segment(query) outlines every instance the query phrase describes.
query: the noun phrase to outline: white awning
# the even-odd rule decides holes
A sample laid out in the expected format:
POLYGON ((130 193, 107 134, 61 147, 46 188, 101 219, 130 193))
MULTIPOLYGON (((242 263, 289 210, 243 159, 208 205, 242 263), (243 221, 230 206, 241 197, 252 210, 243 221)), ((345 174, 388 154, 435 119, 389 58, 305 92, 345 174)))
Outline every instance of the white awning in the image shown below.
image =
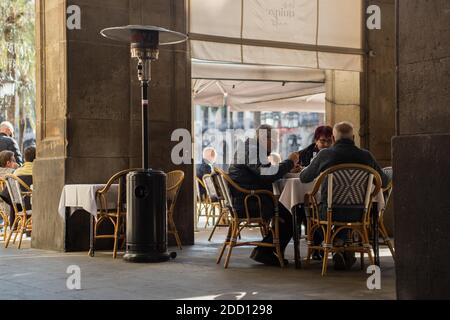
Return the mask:
POLYGON ((281 1, 267 0, 189 0, 189 33, 192 58, 196 59, 251 64, 291 66, 319 69, 329 69, 355 71, 362 71, 362 62, 364 53, 362 49, 363 11, 363 0, 285 0, 281 1))
POLYGON ((272 111, 295 112, 325 112, 325 72, 317 70, 288 67, 265 66, 233 64, 205 63, 196 61, 192 63, 192 94, 194 104, 213 107, 220 107, 227 105, 231 111, 272 111))

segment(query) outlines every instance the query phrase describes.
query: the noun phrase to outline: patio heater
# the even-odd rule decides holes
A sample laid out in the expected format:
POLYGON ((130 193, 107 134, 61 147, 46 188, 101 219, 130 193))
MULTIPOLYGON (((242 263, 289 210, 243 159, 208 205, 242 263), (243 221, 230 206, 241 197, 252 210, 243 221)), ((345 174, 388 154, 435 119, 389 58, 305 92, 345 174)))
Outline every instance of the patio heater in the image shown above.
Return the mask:
POLYGON ((149 150, 148 119, 148 110, 149 106, 148 89, 151 78, 151 62, 158 59, 160 45, 166 45, 180 43, 187 40, 187 35, 159 27, 136 25, 106 28, 101 31, 101 35, 112 40, 130 43, 131 57, 137 59, 137 74, 141 84, 142 130, 142 169, 130 172, 127 176, 127 216, 126 239, 126 252, 124 256, 124 261, 135 262, 160 262, 169 260, 170 256, 174 257, 177 255, 169 255, 167 251, 166 189, 166 176, 164 172, 149 168, 148 158, 149 150))

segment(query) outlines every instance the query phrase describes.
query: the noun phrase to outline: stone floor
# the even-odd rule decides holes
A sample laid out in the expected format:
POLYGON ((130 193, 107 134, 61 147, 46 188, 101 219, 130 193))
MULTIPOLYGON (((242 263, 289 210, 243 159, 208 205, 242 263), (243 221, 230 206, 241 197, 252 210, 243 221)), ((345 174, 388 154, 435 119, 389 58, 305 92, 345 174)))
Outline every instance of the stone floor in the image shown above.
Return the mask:
MULTIPOLYGON (((18 251, 13 244, 7 250, 0 242, 0 299, 187 299, 382 299, 395 299, 395 277, 393 260, 386 248, 381 249, 381 290, 369 290, 366 284, 369 274, 359 269, 359 261, 350 271, 333 271, 331 259, 328 276, 324 277, 320 275, 321 268, 320 263, 315 262, 307 269, 296 270, 293 265, 293 248, 291 243, 287 249, 286 256, 290 261, 289 266, 284 269, 257 264, 248 258, 251 248, 245 247, 234 249, 229 267, 226 271, 222 265, 216 265, 215 259, 226 230, 220 230, 214 237, 212 242, 207 241, 208 231, 204 229, 196 233, 196 245, 184 247, 181 251, 173 248, 169 251, 177 251, 178 255, 175 259, 165 263, 155 264, 132 264, 124 262, 120 257, 113 261, 110 252, 98 252, 94 258, 88 257, 87 253, 62 253, 31 249, 29 239, 24 241, 22 249, 18 251), (81 290, 69 290, 66 285, 69 275, 66 270, 72 265, 79 266, 81 273, 81 290)), ((258 238, 258 231, 248 231, 244 236, 258 238)), ((305 254, 305 244, 302 239, 301 252, 305 254)))

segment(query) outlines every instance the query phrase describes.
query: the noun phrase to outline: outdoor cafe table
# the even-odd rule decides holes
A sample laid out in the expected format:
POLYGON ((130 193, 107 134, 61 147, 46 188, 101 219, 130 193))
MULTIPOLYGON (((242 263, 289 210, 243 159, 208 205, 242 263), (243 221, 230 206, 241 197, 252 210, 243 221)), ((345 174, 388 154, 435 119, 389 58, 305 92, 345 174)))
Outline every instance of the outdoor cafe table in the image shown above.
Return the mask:
MULTIPOLYGON (((299 178, 299 174, 288 174, 286 179, 280 179, 273 184, 274 195, 279 195, 279 202, 293 214, 293 229, 294 251, 295 267, 300 269, 301 265, 300 261, 299 238, 299 231, 297 221, 297 215, 296 208, 300 205, 304 203, 304 199, 306 194, 312 191, 315 181, 308 183, 302 183, 299 178)), ((372 230, 377 231, 373 233, 373 247, 375 259, 375 264, 379 266, 378 228, 378 217, 379 219, 378 211, 380 210, 373 210, 372 219, 372 230)), ((378 203, 378 209, 382 208, 384 205, 384 198, 381 190, 373 201, 378 203)), ((316 199, 320 200, 320 188, 316 195, 316 199)))
MULTIPOLYGON (((63 219, 67 219, 77 210, 82 209, 86 211, 90 214, 90 252, 92 252, 93 246, 93 237, 94 219, 97 215, 97 210, 100 205, 96 197, 96 192, 104 187, 106 184, 72 184, 68 185, 65 185, 61 193, 58 212, 63 219)), ((108 192, 106 198, 108 208, 114 208, 117 200, 118 184, 112 184, 108 192)))

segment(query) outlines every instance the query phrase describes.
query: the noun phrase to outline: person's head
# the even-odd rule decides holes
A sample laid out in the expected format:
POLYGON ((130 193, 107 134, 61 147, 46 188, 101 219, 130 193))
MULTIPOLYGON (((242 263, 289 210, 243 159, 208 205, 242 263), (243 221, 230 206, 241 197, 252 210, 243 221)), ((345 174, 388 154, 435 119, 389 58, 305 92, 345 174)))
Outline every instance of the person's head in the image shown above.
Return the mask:
POLYGON ((272 148, 272 146, 276 144, 277 138, 277 134, 276 130, 273 129, 273 127, 267 124, 263 124, 258 127, 256 131, 256 137, 258 141, 258 143, 263 142, 265 143, 265 147, 267 151, 267 156, 269 156, 271 152, 272 148))
POLYGON ((333 142, 340 141, 338 140, 345 139, 349 139, 354 140, 353 124, 344 121, 339 123, 335 124, 333 130, 333 142))
POLYGON ((269 159, 269 163, 270 161, 271 165, 278 165, 280 164, 282 159, 281 158, 280 154, 276 153, 277 152, 272 152, 268 157, 269 159))
POLYGON ((217 154, 215 149, 212 147, 206 147, 203 151, 203 159, 207 160, 210 163, 214 163, 216 159, 217 154))
POLYGON ((6 168, 10 168, 14 169, 18 166, 13 152, 8 150, 5 150, 0 152, 0 167, 6 168))
POLYGON ((329 126, 320 126, 316 128, 314 135, 314 141, 318 150, 321 150, 330 147, 332 143, 332 139, 333 129, 329 126))
POLYGON ((26 162, 33 162, 36 156, 36 148, 33 146, 29 146, 31 147, 26 148, 24 152, 24 157, 26 162))
POLYGON ((13 137, 14 135, 14 128, 12 124, 8 121, 2 121, 4 122, 0 123, 0 133, 3 133, 10 137, 13 137))

